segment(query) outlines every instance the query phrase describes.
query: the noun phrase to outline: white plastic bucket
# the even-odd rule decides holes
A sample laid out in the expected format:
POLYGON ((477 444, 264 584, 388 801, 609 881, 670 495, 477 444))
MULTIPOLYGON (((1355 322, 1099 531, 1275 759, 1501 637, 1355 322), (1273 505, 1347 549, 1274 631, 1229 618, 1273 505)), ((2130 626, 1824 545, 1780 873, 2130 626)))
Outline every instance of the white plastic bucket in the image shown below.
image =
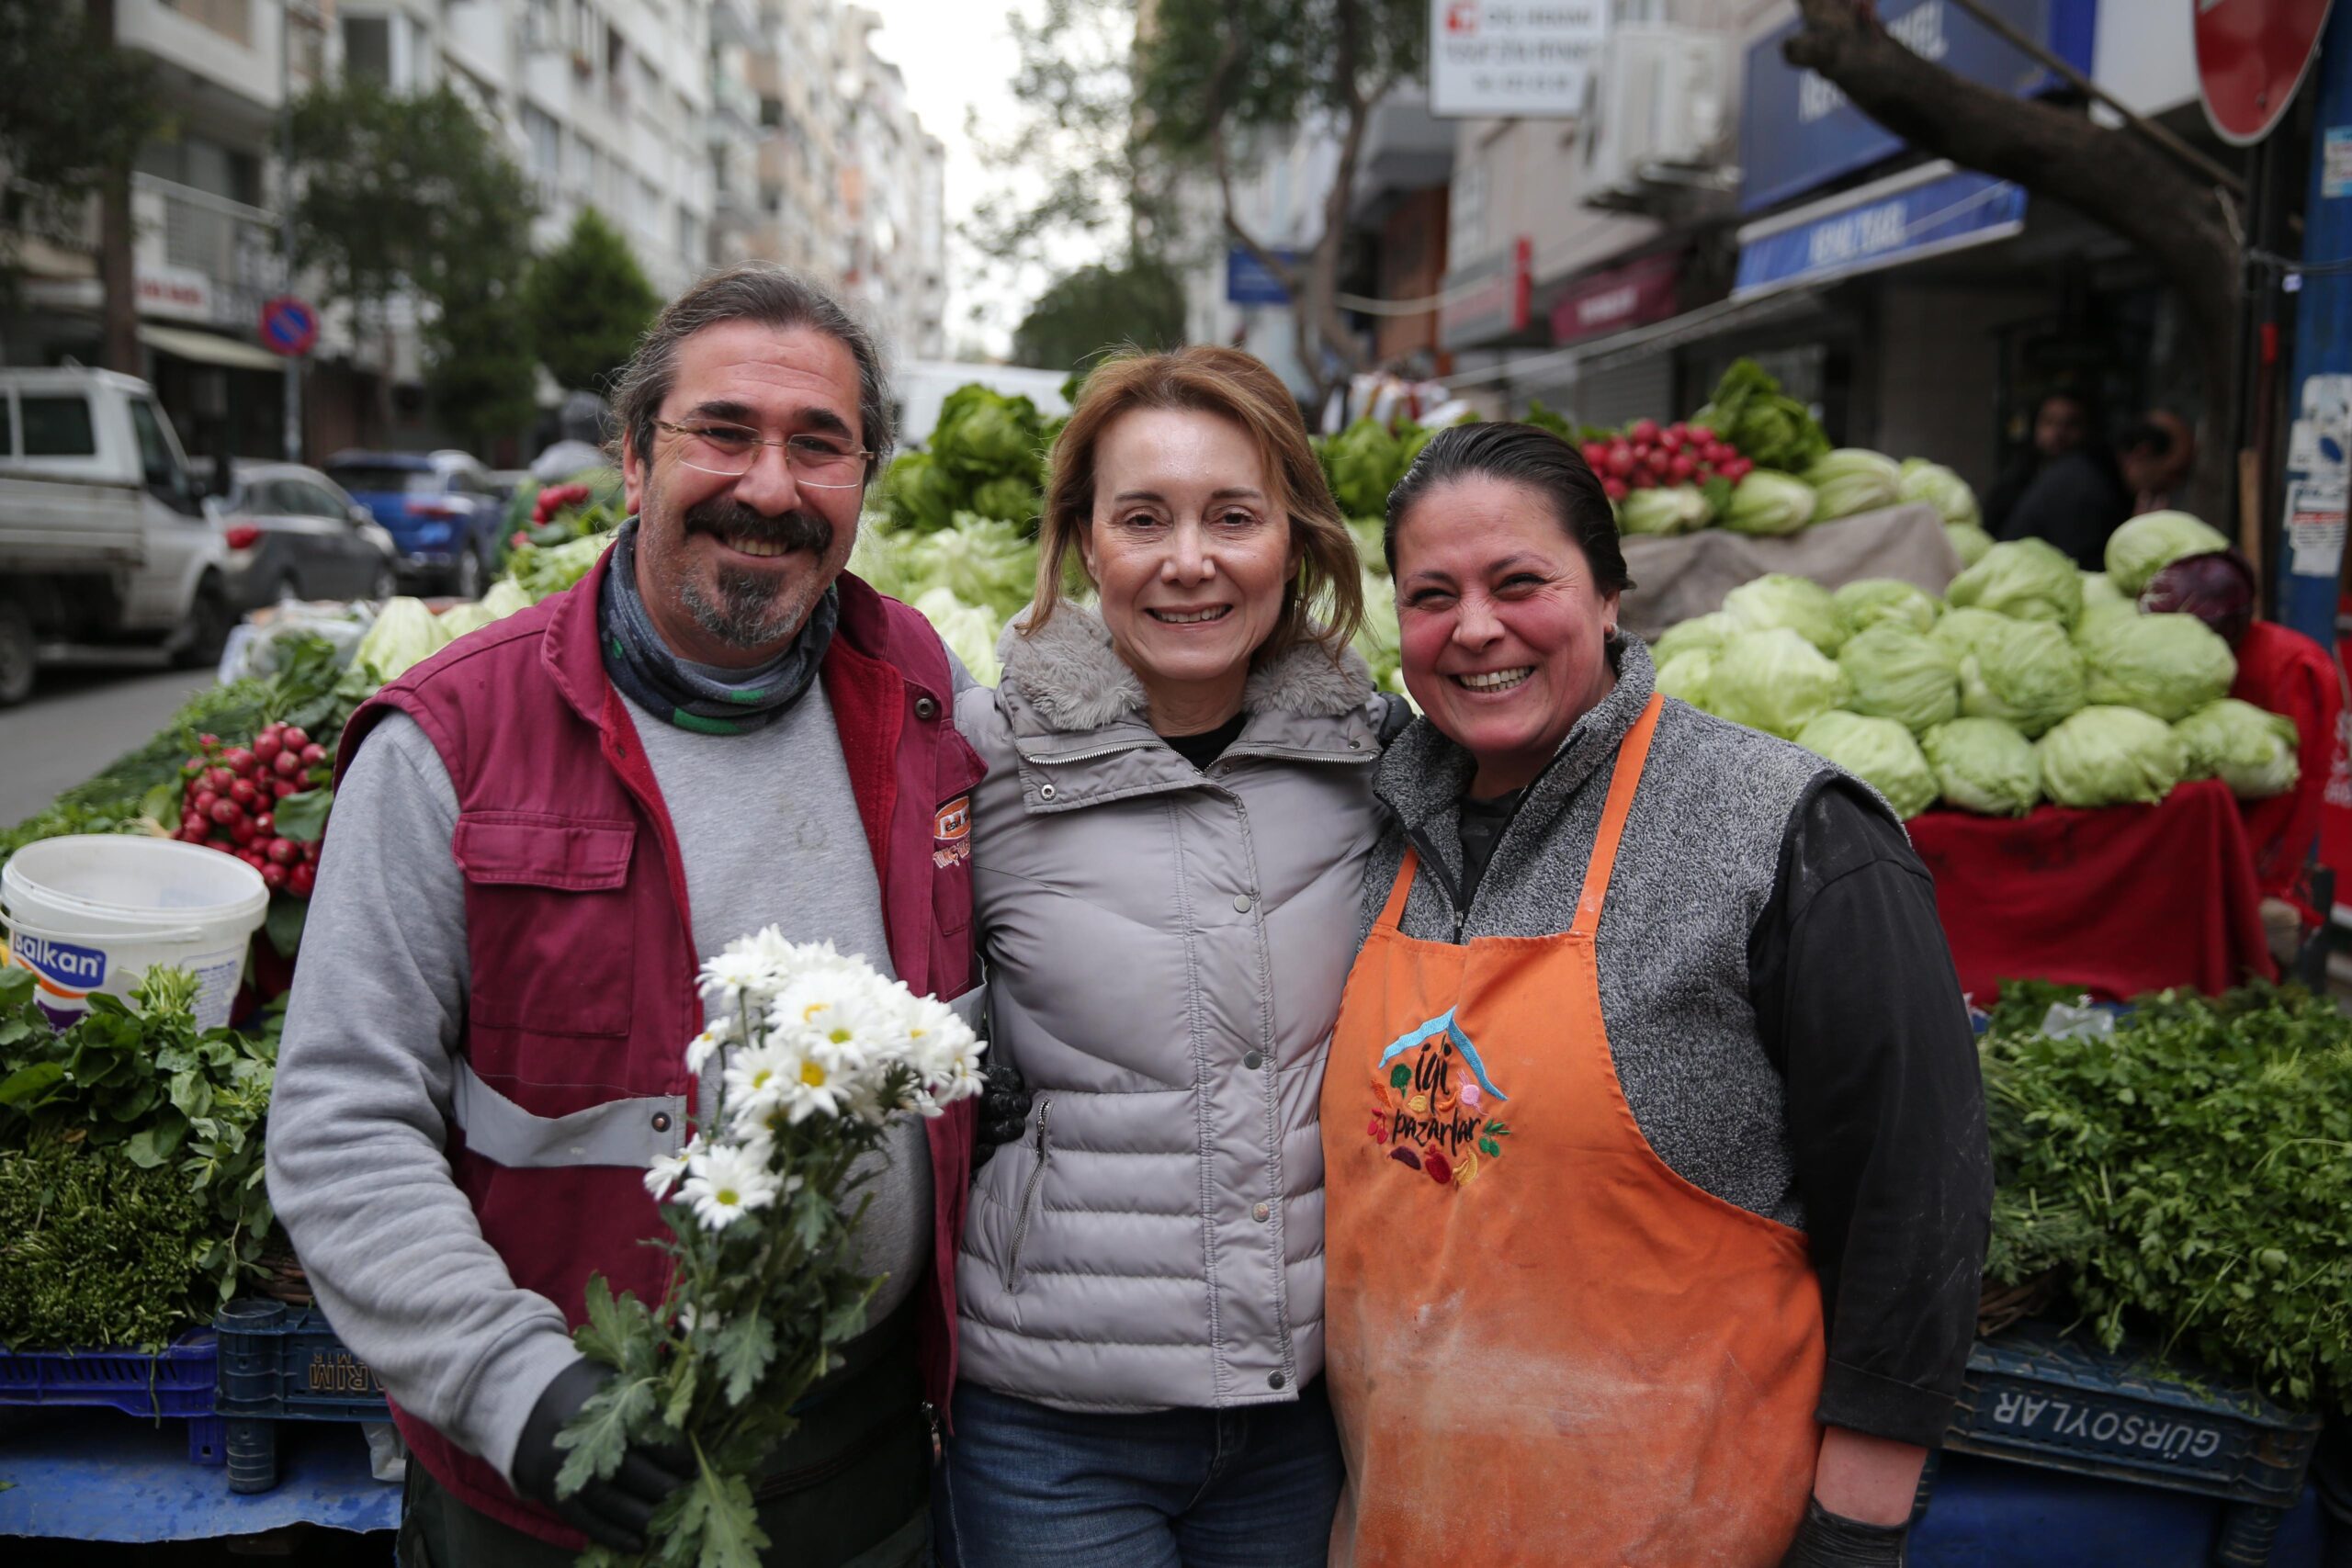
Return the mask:
POLYGON ((81 835, 38 841, 20 850, 0 867, 0 924, 7 932, 6 963, 33 971, 39 1006, 62 1030, 88 1010, 87 996, 101 989, 127 999, 149 967, 159 964, 187 970, 197 980, 196 1021, 201 1029, 227 1024, 250 942, 266 917, 270 894, 261 876, 247 864, 215 850, 151 836, 81 835))

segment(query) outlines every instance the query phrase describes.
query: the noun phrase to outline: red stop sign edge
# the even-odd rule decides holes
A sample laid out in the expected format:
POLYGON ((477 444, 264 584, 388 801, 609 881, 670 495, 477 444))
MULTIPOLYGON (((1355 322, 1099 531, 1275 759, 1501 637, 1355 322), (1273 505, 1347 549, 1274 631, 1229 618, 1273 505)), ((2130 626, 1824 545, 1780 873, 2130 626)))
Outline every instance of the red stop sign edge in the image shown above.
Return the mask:
MULTIPOLYGON (((2213 132, 2230 146, 2250 146, 2264 141, 2292 105, 2319 52, 2335 0, 2317 0, 2319 12, 2291 83, 2261 111, 2259 123, 2250 130, 2238 130, 2226 123, 2215 105, 2215 83, 2226 71, 2231 76, 2223 85, 2236 89, 2246 108, 2252 111, 2255 88, 2267 85, 2258 42, 2240 37, 2215 38, 2221 25, 2208 20, 2222 11, 2228 0, 2188 0, 2194 5, 2193 42, 2200 106, 2213 132), (2232 52, 2219 61, 2209 58, 2209 45, 2222 44, 2232 52)), ((2268 10, 2263 0, 2236 0, 2235 8, 2226 13, 2234 20, 2258 9, 2268 10)), ((2283 8, 2293 6, 2296 0, 2269 0, 2283 8)))

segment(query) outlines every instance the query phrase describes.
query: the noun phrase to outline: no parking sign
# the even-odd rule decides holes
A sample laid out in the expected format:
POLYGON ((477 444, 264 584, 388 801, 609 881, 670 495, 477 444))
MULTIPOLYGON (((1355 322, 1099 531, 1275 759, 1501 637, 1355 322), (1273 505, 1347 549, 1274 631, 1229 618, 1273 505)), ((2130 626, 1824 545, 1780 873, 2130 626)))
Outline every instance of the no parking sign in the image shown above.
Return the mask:
POLYGON ((315 344, 319 333, 317 313, 308 303, 294 296, 279 296, 267 300, 262 308, 260 326, 264 345, 276 354, 291 357, 308 354, 315 344))

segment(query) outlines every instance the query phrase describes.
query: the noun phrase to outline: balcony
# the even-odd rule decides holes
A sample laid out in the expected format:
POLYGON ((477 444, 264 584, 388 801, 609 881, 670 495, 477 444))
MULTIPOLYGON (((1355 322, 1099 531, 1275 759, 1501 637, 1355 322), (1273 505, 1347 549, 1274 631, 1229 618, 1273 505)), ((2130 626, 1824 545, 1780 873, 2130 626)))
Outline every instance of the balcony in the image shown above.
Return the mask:
POLYGON ((1351 220, 1360 223, 1374 221, 1402 194, 1449 184, 1453 167, 1456 128, 1453 121, 1438 119, 1430 113, 1426 90, 1418 84, 1407 84, 1392 90, 1374 107, 1366 125, 1351 200, 1351 220))
POLYGON ((244 130, 266 130, 272 126, 279 100, 281 28, 277 5, 256 0, 203 0, 196 5, 167 5, 162 0, 123 0, 117 13, 117 39, 126 49, 151 57, 159 67, 158 85, 168 107, 244 130))
POLYGON ((141 173, 133 176, 134 260, 142 312, 248 331, 256 325, 263 301, 283 289, 286 278, 277 220, 270 212, 141 173))

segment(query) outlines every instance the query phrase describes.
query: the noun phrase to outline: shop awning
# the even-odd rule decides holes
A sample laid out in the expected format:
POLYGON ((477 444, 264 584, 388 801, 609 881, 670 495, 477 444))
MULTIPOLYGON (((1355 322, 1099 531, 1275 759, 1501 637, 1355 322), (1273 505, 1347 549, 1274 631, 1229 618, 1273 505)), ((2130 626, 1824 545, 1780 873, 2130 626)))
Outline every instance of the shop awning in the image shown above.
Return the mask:
POLYGON ((1816 203, 1744 226, 1738 232, 1740 251, 1732 299, 1746 301, 1802 285, 1817 285, 2011 237, 2025 226, 2026 192, 2015 185, 1939 160, 1816 203))
POLYGON ((1817 305, 1817 290, 1797 287, 1750 299, 1733 299, 1717 301, 1655 324, 1621 333, 1580 347, 1577 352, 1577 369, 1580 374, 1609 370, 1641 357, 1809 313, 1817 305))
POLYGON ((193 362, 275 374, 284 372, 287 363, 280 357, 253 344, 212 333, 142 323, 137 332, 141 341, 156 351, 193 362))

